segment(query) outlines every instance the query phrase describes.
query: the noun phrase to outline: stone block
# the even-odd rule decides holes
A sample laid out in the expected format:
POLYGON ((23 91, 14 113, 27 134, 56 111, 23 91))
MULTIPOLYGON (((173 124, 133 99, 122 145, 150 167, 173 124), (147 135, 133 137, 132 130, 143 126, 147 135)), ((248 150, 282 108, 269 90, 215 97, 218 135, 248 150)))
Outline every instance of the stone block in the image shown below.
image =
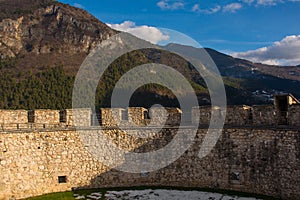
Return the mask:
POLYGON ((75 126, 80 127, 86 127, 91 126, 91 109, 87 108, 82 108, 80 109, 67 109, 60 112, 60 121, 61 123, 65 123, 66 126, 71 126, 71 127, 75 126))
POLYGON ((276 125, 277 123, 277 111, 276 111, 274 106, 272 105, 256 105, 252 107, 253 126, 254 125, 276 125))
POLYGON ((300 126, 300 104, 295 104, 290 106, 289 105, 288 112, 288 124, 292 126, 300 126))

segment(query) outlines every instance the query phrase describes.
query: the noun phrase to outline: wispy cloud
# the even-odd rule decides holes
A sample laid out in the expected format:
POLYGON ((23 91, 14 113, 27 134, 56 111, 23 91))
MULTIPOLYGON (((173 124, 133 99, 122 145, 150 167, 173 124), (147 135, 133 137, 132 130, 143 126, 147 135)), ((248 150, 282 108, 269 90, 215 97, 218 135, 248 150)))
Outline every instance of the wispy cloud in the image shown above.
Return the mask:
POLYGON ((217 6, 207 9, 201 9, 199 5, 200 4, 195 4, 192 9, 193 12, 196 12, 206 14, 213 14, 221 10, 221 6, 217 5, 217 6))
POLYGON ((242 0, 242 2, 247 4, 250 5, 256 0, 242 0))
POLYGON ((241 3, 230 3, 232 4, 228 4, 223 7, 223 12, 227 12, 234 13, 239 10, 243 7, 241 3))
POLYGON ((162 41, 168 40, 169 38, 169 36, 164 33, 158 29, 158 28, 145 25, 141 26, 137 26, 134 22, 130 21, 124 21, 123 23, 119 24, 106 24, 109 26, 114 29, 121 31, 127 32, 132 34, 140 38, 148 41, 154 44, 156 44, 162 41))
POLYGON ((78 8, 82 9, 86 8, 84 6, 78 3, 74 3, 73 6, 78 8))
POLYGON ((158 2, 157 5, 157 6, 163 10, 175 10, 184 9, 184 3, 181 1, 175 1, 175 2, 168 0, 162 0, 158 2))
POLYGON ((207 14, 212 14, 220 12, 218 11, 222 11, 225 13, 235 13, 239 10, 240 10, 244 7, 253 7, 251 6, 259 7, 274 6, 285 3, 293 2, 295 3, 300 2, 300 0, 232 0, 232 3, 229 3, 225 4, 221 2, 214 6, 209 3, 205 5, 204 5, 197 3, 193 3, 189 2, 186 0, 159 0, 161 1, 157 2, 157 6, 163 10, 180 10, 191 11, 196 13, 207 14))
POLYGON ((276 6, 276 5, 285 3, 294 2, 294 3, 296 2, 300 2, 300 0, 255 0, 257 1, 253 0, 241 0, 246 3, 247 1, 256 2, 256 5, 257 7, 262 6, 276 6))
POLYGON ((265 64, 284 65, 299 65, 300 63, 300 35, 292 35, 286 37, 280 41, 275 42, 270 46, 263 47, 258 49, 245 52, 233 53, 232 56, 242 58, 248 59, 254 62, 265 63, 265 64))
POLYGON ((257 0, 257 5, 270 6, 274 6, 278 4, 278 3, 282 3, 285 1, 281 0, 257 0))
POLYGON ((226 44, 243 45, 266 45, 273 44, 273 42, 262 42, 256 41, 258 42, 254 41, 234 41, 230 40, 214 39, 211 39, 207 40, 202 40, 198 42, 203 43, 207 43, 222 44, 226 44))
POLYGON ((228 4, 222 7, 219 5, 217 5, 214 7, 206 9, 201 8, 199 4, 195 4, 192 8, 193 13, 194 12, 206 14, 213 14, 218 12, 222 10, 225 12, 234 13, 243 7, 241 3, 230 3, 232 4, 228 4))

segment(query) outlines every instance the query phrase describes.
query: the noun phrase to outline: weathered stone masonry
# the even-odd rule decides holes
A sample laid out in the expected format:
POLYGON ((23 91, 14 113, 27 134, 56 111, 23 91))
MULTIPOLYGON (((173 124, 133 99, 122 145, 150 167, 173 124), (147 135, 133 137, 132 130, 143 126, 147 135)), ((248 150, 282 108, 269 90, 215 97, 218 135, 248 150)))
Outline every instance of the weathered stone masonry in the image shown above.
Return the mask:
MULTIPOLYGON (((194 143, 190 149, 175 162, 166 168, 150 173, 145 177, 140 174, 129 174, 110 169, 95 159, 85 148, 80 139, 78 132, 74 130, 44 131, 33 131, 5 132, 0 135, 0 168, 1 172, 0 185, 0 193, 3 199, 12 197, 21 198, 53 192, 64 191, 74 188, 105 187, 121 187, 145 185, 166 186, 203 187, 230 189, 254 193, 270 195, 287 199, 296 199, 300 194, 300 170, 299 166, 300 162, 300 132, 296 130, 237 129, 224 129, 222 136, 213 151, 203 159, 198 159, 197 154, 207 130, 199 129, 194 143), (59 177, 66 177, 66 183, 58 183, 59 177)), ((148 142, 141 139, 137 140, 129 136, 124 132, 112 128, 101 132, 97 129, 85 129, 90 134, 105 134, 123 149, 133 150, 139 147, 141 151, 153 149, 157 143, 148 142)), ((171 137, 164 137, 164 133, 176 134, 176 129, 166 128, 157 136, 162 146, 169 141, 171 137)), ((143 131, 156 132, 154 127, 143 131)), ((104 152, 106 144, 102 144, 103 148, 104 152)), ((192 130, 188 127, 186 133, 192 130)))
MULTIPOLYGON (((42 110, 31 112, 23 111, 0 111, 0 122, 2 131, 0 135, 0 199, 8 199, 14 197, 18 199, 53 192, 64 191, 76 188, 145 186, 172 186, 221 188, 268 195, 285 199, 297 199, 300 194, 300 105, 295 104, 288 106, 287 119, 287 125, 278 124, 278 115, 280 111, 274 106, 266 106, 252 107, 244 106, 228 107, 226 124, 221 137, 213 150, 203 159, 198 159, 198 153, 207 131, 206 127, 198 128, 198 124, 192 124, 196 117, 200 117, 200 126, 208 122, 210 115, 207 111, 211 111, 209 107, 194 108, 192 112, 191 124, 184 127, 184 132, 188 133, 197 128, 197 134, 191 147, 176 161, 170 165, 155 172, 135 174, 121 172, 111 169, 98 161, 90 154, 81 140, 79 134, 94 135, 103 134, 121 148, 129 151, 144 152, 159 149, 170 142, 177 131, 176 125, 182 112, 178 109, 166 109, 169 114, 168 125, 161 130, 154 126, 143 127, 149 122, 146 109, 140 108, 131 108, 127 109, 128 121, 132 116, 132 121, 142 126, 138 128, 129 127, 123 131, 116 128, 111 117, 107 117, 111 109, 105 109, 102 113, 102 129, 98 126, 91 126, 91 111, 87 109, 80 109, 60 111, 42 110), (151 137, 144 139, 129 135, 127 130, 146 133, 151 137), (80 119, 73 119, 76 113, 81 115, 80 119), (76 130, 74 126, 78 124, 82 125, 76 130)), ((151 120, 161 122, 164 118, 161 112, 156 111, 151 120)), ((103 152, 108 151, 104 142, 100 147, 103 152)), ((120 120, 127 120, 122 116, 122 110, 119 114, 120 120)), ((222 114, 222 108, 212 108, 222 114)))

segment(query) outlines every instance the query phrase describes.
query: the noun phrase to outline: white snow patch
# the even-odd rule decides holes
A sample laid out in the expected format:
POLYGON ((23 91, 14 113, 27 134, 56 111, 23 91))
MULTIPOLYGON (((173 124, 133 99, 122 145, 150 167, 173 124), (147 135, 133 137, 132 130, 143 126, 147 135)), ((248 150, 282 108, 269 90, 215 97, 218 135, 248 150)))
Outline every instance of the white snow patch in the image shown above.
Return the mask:
POLYGON ((219 193, 215 193, 196 191, 189 191, 167 190, 125 190, 123 191, 107 191, 105 197, 109 199, 110 200, 117 200, 121 198, 125 200, 170 200, 168 199, 176 200, 180 200, 184 199, 195 200, 207 199, 214 200, 256 200, 256 198, 240 197, 225 195, 219 193))
MULTIPOLYGON (((78 196, 74 198, 77 200, 84 199, 85 199, 85 196, 78 196)), ((75 196, 75 195, 74 194, 74 196, 75 196)))
POLYGON ((92 193, 91 195, 95 196, 102 197, 102 193, 92 193))

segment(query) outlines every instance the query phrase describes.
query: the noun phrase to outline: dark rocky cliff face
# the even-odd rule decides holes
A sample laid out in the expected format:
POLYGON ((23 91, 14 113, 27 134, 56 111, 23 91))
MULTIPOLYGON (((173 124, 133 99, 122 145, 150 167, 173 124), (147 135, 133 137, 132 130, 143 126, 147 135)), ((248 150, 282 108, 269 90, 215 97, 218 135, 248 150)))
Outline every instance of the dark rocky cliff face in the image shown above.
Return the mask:
POLYGON ((117 33, 85 11, 68 5, 48 0, 44 1, 30 0, 18 0, 14 1, 8 0, 1 0, 0 33, 0 52, 1 58, 24 56, 28 54, 36 55, 45 54, 60 54, 64 53, 69 55, 81 53, 87 54, 92 49, 103 40, 104 40, 117 33))
POLYGON ((31 13, 32 14, 34 10, 40 8, 40 7, 44 7, 49 5, 53 2, 55 2, 52 0, 0 0, 1 5, 0 10, 0 21, 1 21, 6 18, 16 19, 27 13, 27 14, 31 13))

